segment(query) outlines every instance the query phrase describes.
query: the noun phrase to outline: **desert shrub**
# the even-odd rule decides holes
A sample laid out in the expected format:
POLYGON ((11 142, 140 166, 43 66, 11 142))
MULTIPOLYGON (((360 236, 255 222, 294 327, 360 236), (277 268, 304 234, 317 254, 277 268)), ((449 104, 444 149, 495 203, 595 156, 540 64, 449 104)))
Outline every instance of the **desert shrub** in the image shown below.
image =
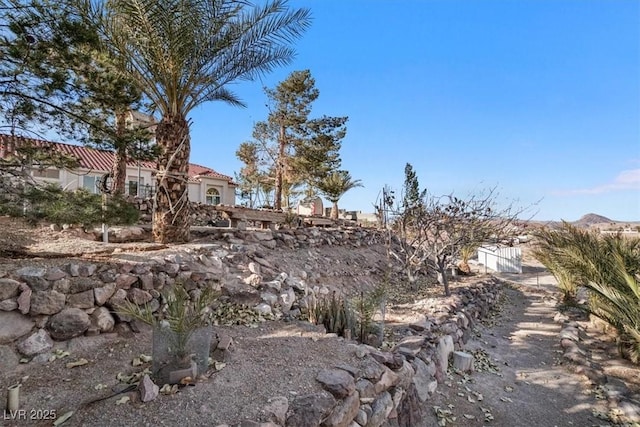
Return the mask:
POLYGON ((376 287, 373 291, 368 293, 362 292, 355 298, 349 299, 340 296, 335 292, 329 297, 320 298, 310 310, 309 319, 312 323, 325 325, 327 332, 356 338, 361 342, 366 342, 368 337, 372 333, 382 332, 383 326, 377 328, 373 321, 376 313, 383 306, 386 295, 386 288, 383 284, 376 287))
POLYGON ((331 297, 327 297, 319 298, 315 305, 310 311, 310 321, 318 325, 322 324, 328 333, 335 333, 342 336, 348 335, 355 336, 356 330, 356 320, 354 311, 347 299, 339 295, 334 291, 331 297))
POLYGON ((374 322, 374 317, 377 311, 383 311, 383 307, 386 297, 386 283, 384 282, 377 286, 373 291, 369 293, 361 292, 359 296, 354 299, 353 305, 356 309, 358 332, 358 336, 361 342, 366 342, 368 337, 371 333, 375 333, 381 340, 384 327, 384 325, 380 325, 376 329, 374 322))
POLYGON ((102 195, 93 194, 84 189, 73 191, 64 191, 57 183, 40 186, 26 186, 20 197, 15 196, 0 199, 0 213, 13 216, 21 216, 31 223, 36 223, 43 220, 58 224, 76 224, 88 227, 101 223, 105 221, 110 224, 131 224, 137 222, 139 216, 139 212, 136 207, 121 196, 111 196, 107 199, 106 208, 103 212, 102 205, 102 195))

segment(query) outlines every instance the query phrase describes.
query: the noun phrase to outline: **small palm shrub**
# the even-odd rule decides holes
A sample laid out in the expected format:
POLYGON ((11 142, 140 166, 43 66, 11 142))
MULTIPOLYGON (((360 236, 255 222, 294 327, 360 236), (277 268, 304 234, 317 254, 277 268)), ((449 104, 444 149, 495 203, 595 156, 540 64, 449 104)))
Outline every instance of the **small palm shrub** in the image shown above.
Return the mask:
POLYGON ((188 344, 193 334, 199 329, 211 324, 211 312, 210 307, 219 294, 211 287, 206 287, 198 290, 189 295, 183 284, 178 283, 163 294, 163 306, 154 314, 147 305, 139 306, 128 300, 118 307, 119 312, 154 327, 154 332, 166 330, 171 333, 163 334, 167 341, 168 352, 174 358, 172 362, 175 366, 184 367, 191 359, 190 349, 188 344))
POLYGON ((583 285, 589 292, 589 311, 615 327, 618 333, 618 342, 621 353, 635 363, 640 363, 640 238, 626 238, 621 235, 613 235, 599 236, 591 232, 578 229, 565 222, 561 229, 556 231, 543 231, 538 234, 542 244, 537 247, 537 255, 556 277, 562 286, 574 286, 583 285))

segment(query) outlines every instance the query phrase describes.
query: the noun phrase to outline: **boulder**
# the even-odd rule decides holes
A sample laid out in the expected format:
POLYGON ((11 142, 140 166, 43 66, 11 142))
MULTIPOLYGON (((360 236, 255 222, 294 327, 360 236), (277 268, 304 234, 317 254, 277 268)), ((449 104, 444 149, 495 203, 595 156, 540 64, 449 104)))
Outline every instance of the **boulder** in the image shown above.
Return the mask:
POLYGON ((348 427, 358 413, 360 406, 360 400, 358 392, 355 392, 348 396, 336 406, 329 417, 321 424, 325 427, 348 427))
POLYGON ((130 301, 137 305, 143 305, 149 302, 153 299, 152 295, 148 292, 144 290, 137 288, 132 288, 127 292, 127 296, 130 301))
POLYGON ((389 415, 394 408, 394 403, 390 393, 385 391, 371 404, 372 412, 367 423, 367 427, 380 427, 387 419, 389 415))
POLYGON ((53 341, 45 329, 38 329, 38 331, 34 333, 24 340, 17 345, 17 350, 22 354, 28 357, 36 355, 47 351, 53 347, 53 341))
POLYGON ((52 284, 47 280, 44 277, 47 271, 45 268, 31 267, 22 267, 14 273, 20 278, 20 280, 28 284, 31 289, 35 291, 43 291, 49 289, 52 284))
POLYGON ((355 382, 353 376, 341 369, 324 369, 318 373, 316 380, 322 384, 323 388, 331 393, 335 397, 340 399, 349 395, 355 391, 355 382))
POLYGON ((16 298, 9 298, 11 299, 6 299, 2 301, 0 301, 0 310, 3 311, 12 311, 18 309, 18 305, 17 300, 16 298))
POLYGON ((284 425, 286 419, 286 415, 289 407, 289 403, 287 398, 283 396, 277 396, 270 399, 268 403, 264 408, 264 412, 269 420, 270 421, 277 423, 277 425, 284 425))
POLYGON ((90 327, 91 323, 88 315, 83 310, 76 308, 67 308, 52 316, 49 320, 47 327, 51 335, 51 337, 57 340, 66 340, 81 335, 90 327))
POLYGON ((93 289, 94 295, 94 300, 96 305, 100 306, 104 305, 115 292, 116 290, 116 283, 109 283, 103 287, 95 288, 93 289))
POLYGON ((102 332, 109 332, 113 329, 115 325, 115 321, 113 317, 109 311, 106 307, 98 307, 90 316, 92 324, 102 332))
POLYGON ((417 357, 412 363, 415 371, 412 381, 415 387, 419 400, 425 402, 434 390, 434 383, 437 387, 437 383, 435 380, 426 363, 417 357))
POLYGON ((94 308, 94 290, 88 290, 86 291, 75 294, 67 295, 67 306, 77 308, 94 308))
POLYGON ((0 344, 7 344, 29 333, 35 324, 33 320, 26 316, 14 311, 12 312, 0 312, 0 344))
POLYGON ((28 288, 22 291, 20 295, 17 299, 18 308, 21 313, 25 314, 29 313, 30 309, 32 290, 28 288))
POLYGON ((290 409, 290 414, 287 419, 285 425, 287 427, 318 427, 321 423, 333 409, 336 404, 335 398, 329 393, 323 391, 318 393, 297 397, 293 402, 290 409))
POLYGON ((454 343, 453 338, 449 335, 445 335, 440 337, 436 348, 437 360, 438 369, 445 375, 448 367, 448 360, 450 355, 454 350, 454 343))
POLYGON ((0 301, 1 301, 16 297, 19 295, 20 289, 20 282, 11 279, 5 278, 0 278, 0 301))
POLYGON ((33 315, 41 314, 50 315, 60 312, 64 307, 66 299, 65 295, 54 290, 48 291, 36 291, 31 295, 30 304, 30 314, 33 315))

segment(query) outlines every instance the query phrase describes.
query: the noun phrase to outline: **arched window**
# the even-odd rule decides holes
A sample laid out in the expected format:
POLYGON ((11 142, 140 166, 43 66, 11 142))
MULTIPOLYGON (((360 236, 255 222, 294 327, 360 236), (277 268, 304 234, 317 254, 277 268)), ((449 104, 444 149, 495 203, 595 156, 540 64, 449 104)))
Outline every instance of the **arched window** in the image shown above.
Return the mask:
POLYGON ((206 196, 205 203, 209 205, 216 205, 220 204, 221 201, 220 196, 220 192, 215 188, 208 188, 206 194, 206 196))

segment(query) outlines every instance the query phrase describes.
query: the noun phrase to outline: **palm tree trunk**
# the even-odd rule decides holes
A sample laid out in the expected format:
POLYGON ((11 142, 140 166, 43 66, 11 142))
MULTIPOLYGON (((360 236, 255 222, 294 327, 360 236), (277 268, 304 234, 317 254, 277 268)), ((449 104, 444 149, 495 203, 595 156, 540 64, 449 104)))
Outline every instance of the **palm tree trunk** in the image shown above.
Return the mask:
POLYGON ((116 124, 116 149, 114 161, 111 172, 112 176, 112 180, 111 193, 115 195, 121 195, 125 193, 126 177, 126 171, 127 157, 126 148, 123 143, 123 138, 126 128, 125 116, 126 112, 122 111, 118 111, 116 114, 115 126, 116 124))
POLYGON ((332 206, 330 217, 332 219, 337 220, 338 218, 338 203, 339 202, 335 201, 332 206))
POLYGON ((183 116, 165 116, 157 126, 156 135, 157 144, 161 151, 158 160, 158 171, 156 177, 156 191, 154 196, 153 235, 155 241, 160 243, 179 242, 187 242, 190 238, 190 205, 188 197, 188 172, 190 152, 190 139, 188 122, 183 116))

